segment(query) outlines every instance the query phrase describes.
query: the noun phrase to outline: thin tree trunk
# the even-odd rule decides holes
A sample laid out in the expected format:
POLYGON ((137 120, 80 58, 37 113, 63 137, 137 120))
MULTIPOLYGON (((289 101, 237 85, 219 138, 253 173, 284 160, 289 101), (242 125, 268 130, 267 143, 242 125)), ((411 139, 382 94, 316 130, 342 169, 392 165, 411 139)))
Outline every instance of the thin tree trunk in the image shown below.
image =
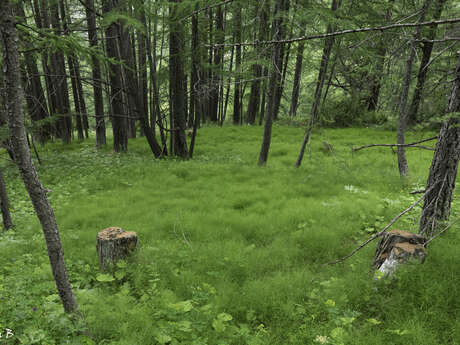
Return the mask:
MULTIPOLYGON (((125 152, 128 148, 128 144, 127 121, 124 112, 122 93, 121 68, 118 62, 109 63, 110 99, 110 103, 112 114, 112 123, 114 147, 114 152, 125 152)), ((106 49, 107 56, 116 61, 120 60, 118 52, 117 42, 119 33, 118 25, 119 26, 118 22, 113 22, 105 29, 106 49)), ((112 10, 113 4, 112 0, 103 0, 103 13, 106 14, 112 10)))
MULTIPOLYGON (((417 27, 417 28, 410 46, 410 50, 406 62, 400 101, 399 108, 399 113, 397 131, 397 142, 399 145, 403 145, 405 141, 405 132, 407 125, 407 103, 412 73, 413 63, 415 58, 416 52, 417 41, 420 37, 421 31, 421 27, 417 27)), ((398 158, 398 165, 401 178, 402 177, 409 175, 409 169, 405 152, 405 146, 398 146, 397 152, 398 158)), ((420 15, 418 22, 423 22, 432 0, 425 0, 420 15)))
POLYGON ((6 184, 2 173, 0 169, 0 203, 2 215, 3 226, 5 231, 10 229, 14 226, 13 225, 9 208, 9 201, 6 186, 6 184))
MULTIPOLYGON (((369 111, 374 111, 377 107, 380 93, 381 85, 381 81, 384 71, 385 58, 387 50, 387 41, 382 34, 378 44, 376 62, 375 67, 375 71, 372 75, 370 79, 370 93, 367 102, 368 106, 367 107, 369 111)), ((385 24, 390 23, 392 16, 392 8, 395 0, 389 0, 389 7, 385 14, 385 24)))
MULTIPOLYGON (((324 47, 316 87, 314 101, 308 125, 301 147, 295 166, 300 167, 305 151, 307 145, 310 139, 312 129, 318 118, 320 102, 325 79, 327 74, 327 71, 331 53, 334 43, 334 37, 330 37, 325 39, 324 47)), ((336 11, 339 7, 341 3, 341 0, 332 0, 331 11, 336 11)), ((330 24, 327 31, 330 32, 334 31, 335 28, 330 24)))
POLYGON ((17 44, 18 40, 12 8, 9 1, 1 1, 0 6, 0 34, 3 51, 3 66, 6 70, 5 79, 5 85, 7 92, 7 102, 8 122, 11 140, 14 150, 15 160, 42 227, 47 247, 52 270, 61 301, 66 312, 75 312, 79 309, 69 281, 65 264, 63 252, 55 217, 32 161, 26 138, 23 108, 24 96, 20 80, 19 56, 17 44))
MULTIPOLYGON (((261 166, 265 165, 267 161, 271 141, 272 125, 274 119, 275 101, 277 87, 280 80, 281 62, 280 58, 281 52, 281 44, 273 44, 271 60, 273 65, 270 74, 270 80, 268 88, 268 95, 266 115, 263 139, 259 157, 258 165, 261 166)), ((286 0, 277 0, 275 4, 273 25, 272 32, 273 40, 276 41, 282 38, 282 19, 280 16, 286 6, 286 0)))
MULTIPOLYGON (((106 145, 106 132, 104 114, 104 109, 102 88, 101 79, 102 78, 100 65, 99 61, 95 55, 91 55, 91 60, 93 83, 94 104, 96 120, 96 147, 101 147, 106 145)), ((86 8, 86 15, 88 30, 89 46, 95 49, 98 45, 98 38, 96 26, 96 17, 94 5, 94 0, 85 0, 86 8)))
MULTIPOLYGON (((296 59, 296 63, 293 83, 293 87, 291 99, 290 110, 289 115, 292 117, 296 116, 297 111, 301 79, 303 62, 303 56, 305 45, 305 41, 300 41, 297 48, 296 59)), ((306 30, 306 26, 303 22, 302 27, 300 34, 301 36, 305 35, 306 30)))
MULTIPOLYGON (((417 121, 417 116, 420 104, 422 99, 422 95, 426 78, 428 71, 428 64, 430 60, 434 44, 433 42, 424 42, 422 46, 422 58, 420 64, 419 71, 417 77, 417 82, 409 109, 407 117, 409 123, 414 125, 417 121)), ((446 0, 437 0, 435 6, 435 12, 432 19, 436 20, 440 19, 444 5, 446 2, 446 0)), ((427 40, 434 40, 436 36, 437 29, 437 25, 432 25, 434 26, 430 27, 428 35, 426 36, 427 40)))
MULTIPOLYGON (((241 46, 237 45, 236 47, 235 70, 234 100, 233 103, 233 125, 240 125, 241 115, 241 106, 240 102, 241 88, 240 78, 241 58, 241 46)), ((240 3, 235 3, 234 28, 234 42, 241 42, 242 37, 241 18, 242 11, 240 3)))
POLYGON ((184 35, 182 25, 178 20, 180 12, 178 6, 183 0, 170 0, 170 16, 171 20, 170 25, 170 61, 169 65, 170 71, 170 96, 172 107, 172 114, 171 118, 173 123, 171 126, 171 135, 173 138, 171 148, 171 153, 183 158, 188 158, 188 151, 185 132, 186 126, 185 99, 185 88, 184 59, 183 55, 184 51, 184 35))
MULTIPOLYGON (((439 134, 437 143, 429 174, 426 188, 427 192, 421 214, 419 233, 424 235, 429 238, 436 234, 439 230, 440 223, 449 219, 451 207, 460 157, 460 122, 458 118, 454 116, 444 122, 439 134)), ((458 53, 458 62, 455 71, 455 76, 447 108, 447 113, 454 113, 460 111, 460 53, 458 53)))

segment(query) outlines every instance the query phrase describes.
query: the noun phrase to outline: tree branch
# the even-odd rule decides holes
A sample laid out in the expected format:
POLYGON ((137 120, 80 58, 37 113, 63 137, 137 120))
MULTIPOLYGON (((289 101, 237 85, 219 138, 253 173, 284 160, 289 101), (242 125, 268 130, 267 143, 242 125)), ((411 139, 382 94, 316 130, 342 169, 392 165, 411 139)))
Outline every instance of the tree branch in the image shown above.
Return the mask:
POLYGON ((434 140, 438 138, 437 136, 429 138, 416 142, 407 144, 373 144, 361 146, 356 148, 352 147, 352 151, 355 152, 366 148, 377 147, 408 147, 424 149, 431 150, 435 150, 434 148, 425 146, 417 145, 418 144, 425 142, 434 140))
POLYGON ((324 264, 326 265, 331 265, 339 263, 345 261, 368 244, 374 240, 379 237, 390 228, 390 226, 394 224, 397 220, 410 211, 423 200, 428 192, 431 191, 436 184, 435 184, 422 195, 424 196, 421 197, 408 208, 400 213, 395 217, 379 232, 371 237, 363 243, 358 247, 356 248, 349 254, 340 259, 324 264))
POLYGON ((430 21, 418 23, 397 23, 389 25, 377 27, 366 28, 350 29, 328 33, 308 36, 303 36, 295 38, 283 40, 271 40, 265 41, 243 42, 231 44, 226 44, 206 45, 206 47, 216 47, 249 46, 263 45, 282 44, 292 43, 296 42, 316 39, 320 39, 354 33, 367 32, 380 31, 384 31, 393 29, 397 28, 416 27, 437 25, 454 24, 460 22, 460 18, 449 18, 451 19, 446 19, 430 21))

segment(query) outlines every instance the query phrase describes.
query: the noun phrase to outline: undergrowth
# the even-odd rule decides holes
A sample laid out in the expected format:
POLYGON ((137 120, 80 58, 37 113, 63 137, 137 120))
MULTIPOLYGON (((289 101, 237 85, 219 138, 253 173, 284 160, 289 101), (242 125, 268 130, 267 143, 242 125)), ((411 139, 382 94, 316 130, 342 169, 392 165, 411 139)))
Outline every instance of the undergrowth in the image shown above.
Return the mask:
MULTIPOLYGON (((301 127, 275 125, 268 166, 260 169, 256 164, 262 133, 261 127, 207 127, 199 130, 194 160, 153 160, 144 138, 132 139, 128 154, 113 154, 109 148, 97 152, 89 141, 68 146, 56 143, 38 147, 43 163, 38 170, 57 216, 70 278, 87 325, 70 320, 63 312, 53 280, 41 230, 15 168, 3 159, 2 167, 6 175, 15 229, 0 235, 0 344, 185 344, 189 345, 208 344, 406 344, 460 344, 460 284, 457 229, 453 228, 430 245, 427 261, 423 265, 403 267, 394 279, 375 280, 370 268, 375 242, 342 264, 330 266, 324 264, 345 255, 419 197, 408 194, 411 190, 423 188, 433 152, 418 150, 407 151, 412 176, 404 181, 399 180, 396 155, 389 148, 375 148, 352 153, 351 145, 394 142, 394 133, 375 129, 332 129, 314 132, 311 146, 300 169, 295 169, 294 164, 303 134, 301 127), (118 226, 139 233, 140 243, 134 256, 118 263, 114 276, 98 273, 95 243, 97 231, 110 226, 118 226), (15 334, 6 339, 6 328, 15 334)), ((419 207, 393 226, 417 232, 419 207)), ((414 133, 407 140, 417 140, 430 134, 414 133)), ((453 217, 459 217, 455 199, 453 217)))

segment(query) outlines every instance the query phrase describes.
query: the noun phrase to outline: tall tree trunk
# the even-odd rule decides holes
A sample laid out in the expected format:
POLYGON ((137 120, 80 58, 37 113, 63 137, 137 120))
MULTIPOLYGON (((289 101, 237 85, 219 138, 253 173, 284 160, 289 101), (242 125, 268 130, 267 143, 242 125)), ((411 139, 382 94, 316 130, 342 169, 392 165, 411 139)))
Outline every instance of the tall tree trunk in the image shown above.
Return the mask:
MULTIPOLYGON (((310 139, 312 129, 317 120, 319 112, 318 112, 321 100, 321 97, 325 79, 326 78, 329 61, 332 50, 334 43, 334 37, 330 37, 325 39, 322 57, 316 87, 312 109, 309 122, 301 147, 295 166, 300 167, 305 151, 307 145, 310 139)), ((341 0, 333 0, 332 2, 331 9, 333 12, 337 10, 341 4, 341 0)), ((335 30, 335 27, 332 25, 328 25, 327 31, 331 32, 335 30)))
MULTIPOLYGON (((281 54, 281 44, 273 44, 271 59, 272 63, 272 68, 270 74, 270 79, 268 87, 268 95, 266 115, 263 139, 258 164, 260 166, 265 165, 267 161, 271 140, 272 125, 274 117, 275 101, 278 84, 280 82, 281 60, 280 58, 281 54)), ((272 32, 272 36, 274 41, 280 40, 283 36, 282 33, 282 19, 283 11, 286 6, 287 0, 277 0, 275 4, 272 32)))
MULTIPOLYGON (((51 61, 54 71, 52 80, 53 82, 53 91, 56 92, 57 98, 56 110, 59 117, 57 124, 58 134, 64 143, 70 143, 72 136, 72 119, 70 109, 70 101, 66 73, 65 57, 62 51, 57 51, 51 54, 51 61)), ((58 3, 54 2, 50 3, 51 15, 51 26, 58 36, 63 32, 60 19, 58 3)))
MULTIPOLYGON (((110 103, 112 114, 112 123, 114 147, 114 152, 122 152, 127 151, 128 147, 127 120, 124 111, 122 93, 121 68, 119 62, 109 63, 110 98, 110 103)), ((120 61, 117 44, 119 32, 118 22, 113 22, 105 29, 106 49, 107 56, 115 61, 120 61)), ((103 0, 103 12, 106 16, 113 8, 113 0, 103 0)))
MULTIPOLYGON (((293 88, 291 98, 290 110, 289 115, 292 117, 296 116, 298 104, 299 95, 301 78, 303 62, 303 57, 305 45, 305 41, 300 41, 297 48, 296 57, 295 74, 294 72, 293 88)), ((302 23, 302 26, 300 34, 301 36, 305 35, 306 27, 305 23, 302 23)))
MULTIPOLYGON (((387 50, 387 41, 382 33, 382 35, 378 43, 377 54, 375 66, 375 70, 372 74, 370 80, 370 85, 369 96, 367 100, 367 107, 369 111, 374 111, 377 107, 380 93, 381 85, 381 80, 384 73, 384 68, 385 58, 387 50)), ((385 14, 385 24, 390 23, 392 16, 392 11, 393 5, 395 0, 389 0, 388 5, 389 6, 385 14)))
POLYGON ((23 108, 24 96, 20 80, 19 56, 17 44, 18 40, 12 6, 9 1, 0 1, 0 35, 3 54, 3 67, 6 71, 4 78, 7 95, 7 102, 8 122, 11 140, 14 150, 15 160, 42 227, 53 274, 65 312, 74 312, 79 309, 69 281, 65 264, 63 252, 55 217, 32 161, 26 138, 23 108))
MULTIPOLYGON (((417 27, 417 28, 410 46, 410 50, 406 62, 400 101, 399 108, 399 113, 397 131, 397 142, 399 145, 403 145, 405 141, 405 132, 407 125, 407 104, 412 72, 413 64, 416 54, 417 41, 420 37, 421 31, 421 27, 417 27)), ((398 156, 398 165, 401 178, 409 174, 409 169, 406 157, 404 146, 398 146, 397 154, 398 156)), ((423 22, 432 0, 425 0, 420 15, 418 22, 423 22)))
POLYGON ((188 151, 185 132, 186 126, 185 99, 185 88, 184 59, 183 55, 184 51, 184 35, 182 27, 182 23, 178 21, 180 11, 178 7, 183 0, 170 0, 170 16, 171 20, 170 25, 170 55, 169 59, 170 79, 170 95, 172 110, 172 118, 171 131, 172 141, 171 150, 173 154, 183 158, 188 158, 188 151))
MULTIPOLYGON (((32 121, 35 122, 43 120, 48 117, 48 109, 45 94, 42 86, 39 72, 35 57, 33 53, 29 51, 23 52, 25 68, 24 75, 24 84, 26 103, 29 115, 32 121)), ((41 143, 45 143, 50 137, 50 133, 49 126, 39 123, 33 131, 33 135, 36 140, 41 143)), ((18 2, 15 7, 16 12, 18 17, 21 22, 26 23, 26 18, 22 2, 18 2)), ((21 41, 28 45, 28 40, 26 35, 20 35, 21 41)))
MULTIPOLYGON (((428 71, 428 64, 430 60, 434 44, 433 42, 424 42, 422 45, 422 58, 420 64, 419 71, 417 77, 417 82, 409 109, 407 117, 410 124, 415 124, 417 121, 417 115, 422 97, 425 82, 428 71)), ((446 0, 437 0, 435 4, 435 11, 433 15, 433 20, 438 20, 441 16, 443 9, 446 0)), ((433 40, 436 38, 437 24, 430 27, 427 37, 426 35, 426 40, 433 40)))
MULTIPOLYGON (((253 74, 254 81, 251 82, 251 86, 248 106, 247 110, 246 119, 247 123, 251 125, 255 123, 256 117, 259 112, 261 100, 260 101, 261 94, 261 90, 262 80, 261 80, 263 69, 261 63, 257 63, 252 66, 253 74)), ((270 10, 268 1, 266 1, 263 6, 260 10, 260 18, 258 30, 258 40, 261 41, 265 40, 267 37, 267 33, 269 11, 270 10)), ((256 56, 257 59, 266 58, 266 53, 264 53, 264 48, 260 46, 255 46, 256 56)), ((264 106, 261 107, 264 109, 264 106)))
MULTIPOLYGON (((138 54, 138 60, 139 90, 141 101, 141 111, 148 119, 148 101, 147 72, 146 45, 147 38, 145 34, 141 30, 137 30, 138 54)), ((147 27, 146 24, 145 10, 144 7, 145 5, 143 0, 141 0, 139 12, 138 16, 145 29, 147 27)), ((141 125, 141 135, 143 130, 141 125)))
MULTIPOLYGON (((241 46, 237 44, 236 48, 235 67, 235 81, 234 90, 233 113, 233 125, 240 125, 241 115, 241 106, 240 102, 241 88, 240 76, 241 60, 241 46)), ((241 17, 242 12, 241 5, 239 2, 235 3, 234 28, 234 39, 235 43, 241 42, 242 36, 242 31, 241 24, 242 26, 241 17)))
MULTIPOLYGON (((439 134, 437 143, 430 170, 426 188, 427 192, 421 214, 419 233, 424 235, 428 238, 432 237, 439 229, 440 223, 449 219, 451 206, 454 190, 460 156, 460 122, 458 118, 454 116, 444 122, 439 134)), ((447 108, 447 113, 454 113, 460 111, 460 53, 458 53, 458 62, 455 71, 455 76, 447 108)))
MULTIPOLYGON (((106 145, 106 132, 104 114, 103 96, 101 79, 102 81, 101 69, 99 61, 95 55, 91 55, 91 60, 93 84, 94 104, 95 111, 96 131, 96 147, 101 147, 106 145)), ((94 4, 94 0, 85 0, 86 14, 88 32, 89 44, 91 48, 98 48, 98 38, 96 24, 96 17, 94 4)))
MULTIPOLYGON (((223 55, 223 47, 219 46, 214 49, 213 62, 213 68, 215 72, 212 73, 210 95, 210 119, 213 123, 218 121, 218 109, 220 90, 222 82, 222 77, 220 73, 222 69, 223 55)), ((218 6, 216 16, 216 24, 214 33, 215 45, 224 44, 224 26, 223 13, 222 6, 218 6)))

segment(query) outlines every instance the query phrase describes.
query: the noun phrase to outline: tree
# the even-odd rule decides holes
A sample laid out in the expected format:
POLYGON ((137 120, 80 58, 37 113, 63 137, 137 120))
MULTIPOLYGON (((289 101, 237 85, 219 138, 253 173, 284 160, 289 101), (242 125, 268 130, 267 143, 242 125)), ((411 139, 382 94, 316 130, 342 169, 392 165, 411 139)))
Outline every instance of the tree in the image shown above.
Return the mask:
POLYGON ((170 80, 170 94, 171 116, 170 120, 171 136, 171 153, 183 158, 188 158, 188 151, 185 132, 186 126, 185 88, 186 82, 184 70, 184 35, 181 23, 178 21, 180 12, 177 5, 183 0, 170 0, 170 37, 169 48, 170 54, 169 58, 170 80))
MULTIPOLYGON (((315 122, 317 120, 321 97, 325 79, 332 50, 334 43, 334 37, 328 37, 325 41, 323 51, 314 97, 314 101, 312 107, 309 123, 305 134, 297 160, 295 166, 300 167, 304 154, 306 146, 309 142, 312 129, 315 122)), ((341 0, 332 0, 331 11, 336 11, 339 7, 341 3, 341 0)), ((334 31, 334 26, 328 24, 328 32, 334 31)))
MULTIPOLYGON (((109 64, 110 96, 110 102, 112 114, 112 123, 114 143, 114 148, 115 152, 122 152, 127 151, 128 146, 127 123, 126 116, 124 112, 122 93, 121 67, 116 61, 120 60, 118 50, 117 39, 119 34, 118 25, 119 27, 118 21, 109 24, 105 29, 106 49, 107 56, 113 60, 109 64)), ((114 2, 118 0, 103 0, 103 14, 108 15, 114 7, 114 2)))
POLYGON ((8 126, 15 159, 25 186, 41 224, 47 247, 52 271, 65 312, 74 312, 79 309, 68 278, 59 232, 54 214, 38 176, 32 161, 26 137, 23 108, 24 100, 24 95, 20 80, 21 79, 18 48, 17 44, 18 40, 12 4, 8 1, 0 1, 0 37, 3 54, 4 82, 7 100, 6 105, 8 116, 8 126))
MULTIPOLYGON (((424 235, 429 238, 433 236, 439 229, 439 224, 449 218, 460 156, 460 122, 457 114, 444 121, 438 136, 438 140, 431 165, 426 188, 426 194, 421 215, 419 233, 424 235)), ((447 113, 456 113, 460 112, 460 52, 458 52, 458 62, 456 67, 450 96, 447 108, 447 113)))
MULTIPOLYGON (((106 132, 104 115, 104 111, 102 87, 102 79, 100 63, 94 52, 91 57, 91 61, 93 84, 93 94, 96 125, 96 147, 100 147, 106 145, 106 132)), ((85 5, 88 33, 89 44, 92 49, 97 49, 98 45, 98 37, 96 25, 96 14, 94 4, 94 0, 86 0, 85 5)))

